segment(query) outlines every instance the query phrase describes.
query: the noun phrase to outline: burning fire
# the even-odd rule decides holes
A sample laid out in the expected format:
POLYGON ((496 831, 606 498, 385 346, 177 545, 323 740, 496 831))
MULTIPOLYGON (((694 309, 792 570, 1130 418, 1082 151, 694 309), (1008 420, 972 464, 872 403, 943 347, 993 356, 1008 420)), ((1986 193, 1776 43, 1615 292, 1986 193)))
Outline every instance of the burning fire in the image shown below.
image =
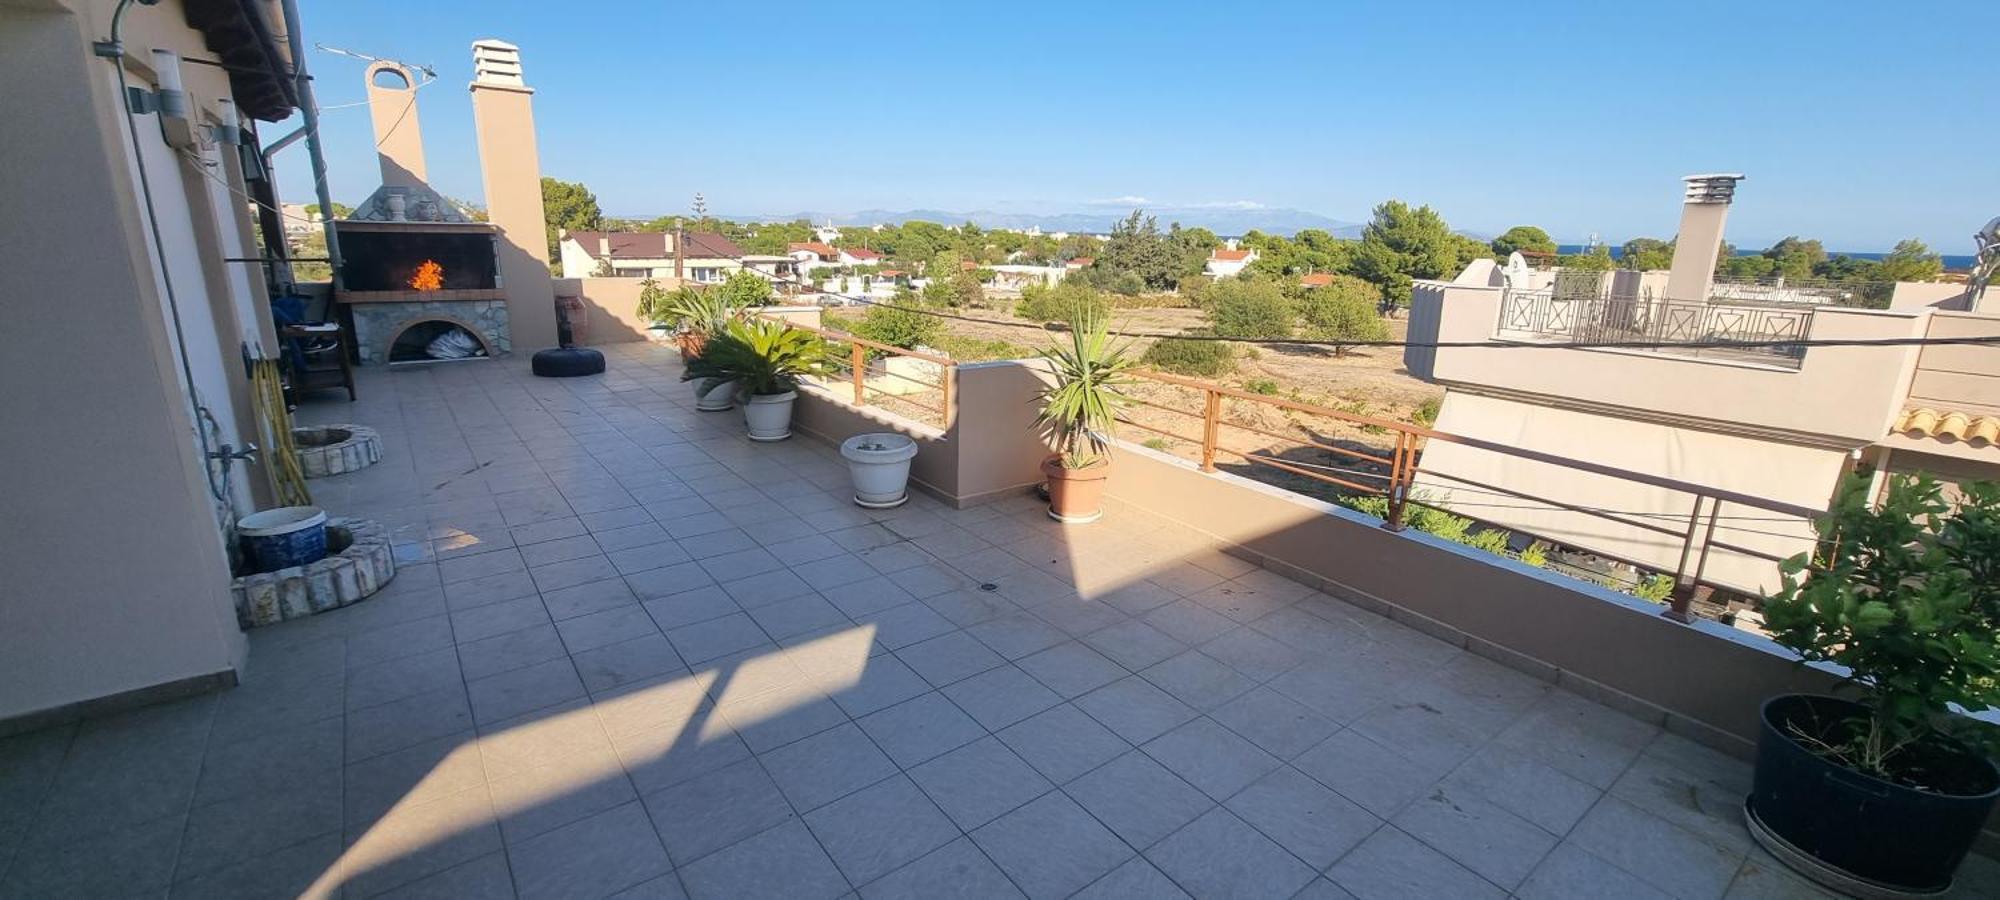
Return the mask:
POLYGON ((408 282, 412 289, 420 291, 433 291, 442 289, 442 266, 433 260, 428 259, 416 268, 415 272, 408 282))

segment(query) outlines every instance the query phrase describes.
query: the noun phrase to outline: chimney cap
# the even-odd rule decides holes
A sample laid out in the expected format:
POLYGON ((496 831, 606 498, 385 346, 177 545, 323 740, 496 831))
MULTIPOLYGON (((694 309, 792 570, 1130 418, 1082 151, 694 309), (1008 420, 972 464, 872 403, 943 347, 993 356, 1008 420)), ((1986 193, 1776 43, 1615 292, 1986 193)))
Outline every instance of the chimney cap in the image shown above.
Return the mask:
POLYGON ((1738 173, 1710 173, 1684 176, 1683 180, 1686 184, 1683 202, 1690 204, 1728 204, 1732 202, 1737 182, 1747 179, 1745 175, 1738 173))
POLYGON ((519 46, 496 39, 481 39, 472 43, 475 76, 474 83, 511 87, 525 87, 520 60, 519 46))

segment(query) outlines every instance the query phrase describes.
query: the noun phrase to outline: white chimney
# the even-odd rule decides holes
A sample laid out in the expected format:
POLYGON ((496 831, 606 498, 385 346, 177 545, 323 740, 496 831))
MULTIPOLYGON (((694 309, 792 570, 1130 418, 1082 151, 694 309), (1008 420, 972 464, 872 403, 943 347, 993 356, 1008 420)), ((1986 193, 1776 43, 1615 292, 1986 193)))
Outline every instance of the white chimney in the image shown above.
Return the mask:
POLYGON ((611 257, 612 253, 610 243, 608 236, 600 235, 597 241, 597 256, 601 259, 607 259, 611 257))

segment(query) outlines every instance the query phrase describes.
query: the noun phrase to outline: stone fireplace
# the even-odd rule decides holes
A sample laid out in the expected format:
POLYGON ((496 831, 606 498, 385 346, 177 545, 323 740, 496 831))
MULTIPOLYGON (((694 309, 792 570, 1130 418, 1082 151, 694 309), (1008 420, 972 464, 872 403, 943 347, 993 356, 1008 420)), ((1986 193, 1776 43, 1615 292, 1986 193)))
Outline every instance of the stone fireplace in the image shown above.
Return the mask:
POLYGON ((429 186, 417 92, 426 82, 404 65, 384 59, 371 63, 363 73, 382 184, 348 217, 333 223, 340 250, 333 295, 360 363, 377 365, 440 359, 425 349, 444 336, 440 349, 457 350, 449 358, 482 358, 510 354, 517 342, 527 349, 557 342, 555 301, 547 266, 545 228, 530 98, 533 90, 522 79, 518 47, 486 39, 474 44, 473 114, 482 172, 486 215, 446 199, 429 186))
POLYGON ((428 189, 384 187, 350 218, 336 223, 343 250, 340 289, 334 294, 351 319, 359 361, 365 365, 433 360, 424 348, 446 330, 461 329, 477 340, 479 358, 511 352, 509 308, 498 271, 495 229, 485 223, 471 222, 442 203, 410 203, 413 194, 427 202, 428 189), (408 221, 412 208, 435 213, 437 221, 408 221), (393 212, 384 197, 400 200, 393 212), (402 220, 376 218, 401 214, 402 220))

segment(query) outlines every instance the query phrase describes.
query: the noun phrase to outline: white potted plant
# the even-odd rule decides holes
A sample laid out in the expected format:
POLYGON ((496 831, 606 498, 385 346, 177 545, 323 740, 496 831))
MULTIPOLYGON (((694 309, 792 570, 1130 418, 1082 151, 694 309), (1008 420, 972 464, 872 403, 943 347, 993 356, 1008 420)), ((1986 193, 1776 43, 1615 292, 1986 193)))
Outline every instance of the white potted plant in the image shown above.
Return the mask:
POLYGON ((855 489, 855 503, 863 507, 880 509, 899 506, 908 500, 907 485, 913 458, 917 455, 918 447, 914 439, 898 433, 865 433, 848 438, 841 444, 840 453, 847 461, 855 489))
POLYGON ((732 321, 721 332, 710 335, 701 355, 687 364, 683 380, 708 380, 735 386, 745 399, 744 413, 749 438, 758 441, 779 441, 789 437, 792 411, 799 379, 823 373, 820 341, 814 334, 772 321, 732 321))

